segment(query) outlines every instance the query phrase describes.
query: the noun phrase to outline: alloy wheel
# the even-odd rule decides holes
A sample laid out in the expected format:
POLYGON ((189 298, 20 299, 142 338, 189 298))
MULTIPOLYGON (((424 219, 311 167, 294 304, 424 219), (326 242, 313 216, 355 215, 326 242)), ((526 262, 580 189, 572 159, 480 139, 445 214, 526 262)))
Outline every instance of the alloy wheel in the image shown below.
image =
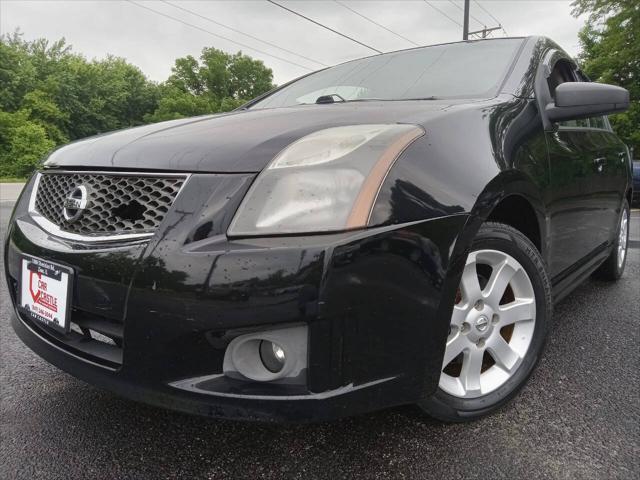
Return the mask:
POLYGON ((619 229, 619 233, 617 257, 618 268, 621 269, 624 263, 626 255, 627 244, 628 234, 627 230, 628 228, 628 211, 629 210, 625 209, 622 214, 619 229))
POLYGON ((459 398, 477 398, 497 389, 510 379, 520 366, 529 348, 534 334, 536 313, 536 299, 531 279, 520 263, 509 254, 496 250, 478 250, 469 254, 463 273, 452 315, 439 385, 444 392, 459 398))

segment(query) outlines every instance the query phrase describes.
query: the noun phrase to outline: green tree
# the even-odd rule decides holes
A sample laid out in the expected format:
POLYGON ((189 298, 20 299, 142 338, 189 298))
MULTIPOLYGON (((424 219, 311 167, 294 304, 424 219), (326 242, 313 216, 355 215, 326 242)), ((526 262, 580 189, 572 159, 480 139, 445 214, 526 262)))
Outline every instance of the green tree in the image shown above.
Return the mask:
POLYGON ((157 108, 153 114, 147 114, 144 118, 146 122, 156 122, 174 119, 201 115, 213 112, 217 110, 216 106, 212 104, 206 96, 202 95, 196 95, 171 85, 163 85, 160 89, 160 98, 157 108))
POLYGON ((15 35, 7 37, 0 37, 0 110, 7 111, 16 111, 20 106, 23 98, 26 93, 34 88, 34 84, 36 79, 36 71, 27 52, 20 48, 16 48, 15 35))
POLYGON ((109 56, 103 59, 90 61, 73 51, 63 38, 52 43, 44 39, 25 41, 19 31, 9 35, 0 36, 0 162, 0 174, 13 176, 26 175, 49 150, 70 141, 105 132, 152 122, 232 110, 248 100, 272 88, 272 71, 261 62, 240 53, 229 54, 214 48, 204 48, 199 60, 189 56, 177 59, 171 75, 167 81, 159 85, 148 80, 138 68, 121 58, 109 56))
POLYGON ((636 0, 573 0, 573 16, 588 14, 586 25, 578 35, 582 49, 579 60, 585 73, 594 81, 619 85, 629 90, 631 97, 631 107, 627 112, 610 116, 611 123, 618 134, 628 145, 634 147, 636 158, 640 152, 640 3, 636 0))
POLYGON ((34 90, 24 95, 20 111, 25 112, 28 117, 35 123, 39 125, 45 130, 47 137, 59 145, 68 142, 69 140, 65 133, 68 127, 69 117, 68 113, 62 112, 51 96, 47 93, 41 90, 34 90))
POLYGON ((144 115, 157 107, 157 86, 147 80, 140 70, 122 59, 109 56, 104 60, 88 62, 83 57, 72 57, 66 58, 60 68, 48 76, 45 88, 62 110, 69 115, 67 131, 70 139, 76 139, 112 130, 144 124, 144 115))
POLYGON ((247 101, 273 88, 272 81, 273 77, 272 70, 266 67, 262 61, 256 60, 239 52, 235 54, 229 54, 214 48, 203 48, 199 61, 190 55, 176 60, 171 75, 165 84, 160 87, 161 95, 156 111, 144 118, 148 121, 158 121, 208 113, 225 112, 235 109, 247 101))
POLYGON ((0 37, 0 112, 2 116, 0 123, 0 169, 3 175, 19 175, 27 173, 33 168, 39 157, 55 146, 94 134, 144 123, 144 116, 158 107, 158 86, 147 79, 138 68, 128 63, 123 59, 110 56, 102 60, 87 61, 83 56, 73 53, 70 46, 62 39, 52 43, 46 40, 24 41, 20 33, 0 37))
POLYGON ((33 120, 42 125, 57 143, 68 141, 107 131, 142 124, 145 115, 157 107, 157 85, 149 81, 139 69, 120 58, 109 56, 101 60, 87 61, 83 56, 73 53, 64 39, 51 43, 43 39, 27 42, 18 33, 0 38, 0 107, 5 111, 16 111, 29 108, 33 120), (57 128, 61 134, 54 131, 53 127, 57 128))
POLYGON ((9 113, 0 111, 0 175, 4 176, 21 177, 29 175, 36 167, 41 159, 55 146, 54 142, 48 138, 45 130, 42 126, 28 120, 26 112, 9 113))
POLYGON ((231 61, 228 67, 229 75, 229 89, 227 93, 227 98, 249 100, 258 96, 268 91, 274 87, 272 83, 272 71, 266 68, 261 61, 255 60, 250 57, 237 53, 231 57, 231 61))

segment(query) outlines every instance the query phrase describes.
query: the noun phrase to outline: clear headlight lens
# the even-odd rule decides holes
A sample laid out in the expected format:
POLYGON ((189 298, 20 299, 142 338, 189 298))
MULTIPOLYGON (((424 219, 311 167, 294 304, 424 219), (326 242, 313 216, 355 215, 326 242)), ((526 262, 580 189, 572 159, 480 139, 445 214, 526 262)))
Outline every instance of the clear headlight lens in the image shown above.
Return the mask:
POLYGON ((425 132, 420 127, 413 125, 391 124, 357 125, 331 128, 312 133, 294 142, 277 155, 258 177, 243 200, 232 222, 228 232, 230 236, 248 236, 337 231, 365 227, 382 182, 394 161, 409 144, 425 132))

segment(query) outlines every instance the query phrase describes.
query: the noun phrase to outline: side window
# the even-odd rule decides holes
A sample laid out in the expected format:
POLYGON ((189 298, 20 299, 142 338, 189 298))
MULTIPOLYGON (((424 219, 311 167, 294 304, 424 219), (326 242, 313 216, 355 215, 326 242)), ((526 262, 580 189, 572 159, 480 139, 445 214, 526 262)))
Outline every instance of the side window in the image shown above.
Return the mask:
POLYGON ((567 120, 559 123, 560 127, 579 128, 589 128, 590 124, 589 119, 579 119, 575 120, 567 120))
POLYGON ((609 130, 607 123, 604 116, 596 116, 598 117, 593 117, 589 118, 590 126, 591 128, 595 128, 605 130, 609 130))
MULTIPOLYGON (((556 64, 548 80, 550 91, 553 98, 555 95, 555 88, 560 84, 569 81, 587 82, 590 81, 580 70, 574 70, 573 66, 568 62, 560 59, 556 64)), ((604 116, 598 116, 585 119, 569 120, 558 123, 559 127, 572 128, 592 128, 605 130, 609 130, 608 124, 604 116)))
MULTIPOLYGON (((572 65, 567 60, 559 60, 555 65, 548 79, 549 88, 552 98, 555 98, 555 90, 561 83, 577 81, 572 65)), ((559 126, 568 128, 589 127, 590 124, 588 119, 580 119, 576 120, 571 120, 559 122, 559 126)))
POLYGON ((568 82, 572 82, 576 81, 571 64, 565 60, 559 60, 555 64, 551 73, 548 79, 548 84, 550 92, 552 98, 555 98, 555 91, 558 86, 563 83, 568 82))

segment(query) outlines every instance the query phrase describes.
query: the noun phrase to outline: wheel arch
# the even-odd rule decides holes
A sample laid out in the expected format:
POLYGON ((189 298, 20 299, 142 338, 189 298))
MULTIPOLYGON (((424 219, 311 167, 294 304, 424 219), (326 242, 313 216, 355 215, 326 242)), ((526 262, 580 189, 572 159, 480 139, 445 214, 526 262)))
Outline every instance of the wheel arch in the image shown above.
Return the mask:
POLYGON ((532 179, 525 172, 514 170, 509 170, 498 175, 488 184, 478 197, 470 213, 470 219, 464 229, 470 229, 471 237, 468 241, 469 246, 481 224, 487 221, 492 221, 506 224, 520 231, 533 243, 544 258, 546 258, 547 248, 546 244, 547 232, 547 213, 541 192, 532 179))
POLYGON ((524 219, 535 223, 539 246, 539 250, 546 264, 546 221, 547 215, 542 195, 534 182, 526 173, 516 170, 509 170, 500 173, 489 182, 479 195, 466 221, 459 234, 450 257, 449 266, 443 288, 443 294, 438 312, 438 321, 448 325, 452 312, 454 299, 466 261, 476 235, 482 224, 488 220, 501 221, 495 219, 501 217, 502 221, 509 218, 501 208, 513 208, 524 205, 530 217, 523 215, 524 219))
POLYGON ((469 214, 468 219, 460 232, 450 259, 450 266, 447 280, 457 287, 466 259, 476 235, 482 224, 488 220, 496 221, 507 224, 520 231, 531 240, 541 254, 543 259, 547 264, 547 213, 541 192, 531 178, 522 171, 510 170, 500 173, 490 181, 478 196, 476 201, 469 214), (523 213, 517 208, 524 208, 523 213))

